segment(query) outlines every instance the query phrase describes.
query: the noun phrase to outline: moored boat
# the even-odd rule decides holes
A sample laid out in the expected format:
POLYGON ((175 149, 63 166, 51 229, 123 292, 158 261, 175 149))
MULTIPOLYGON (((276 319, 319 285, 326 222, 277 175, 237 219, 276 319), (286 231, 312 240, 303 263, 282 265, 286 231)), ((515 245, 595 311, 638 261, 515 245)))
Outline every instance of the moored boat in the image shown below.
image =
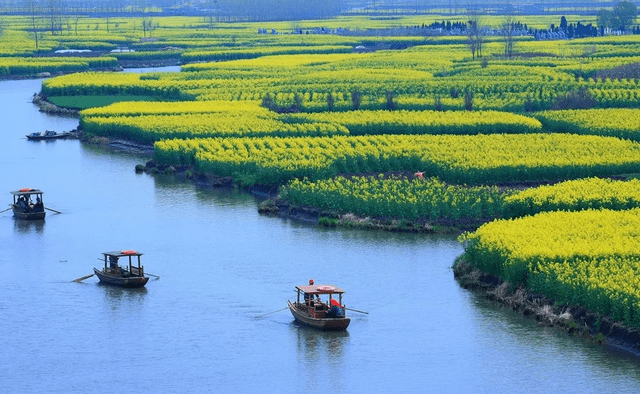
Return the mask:
POLYGON ((40 220, 44 219, 46 215, 42 197, 43 193, 41 190, 29 188, 24 188, 17 191, 12 191, 13 198, 13 202, 11 206, 15 217, 20 219, 35 220, 40 220), (34 201, 31 196, 36 196, 34 201))
POLYGON ((42 140, 61 139, 66 138, 71 134, 68 132, 58 133, 55 131, 47 130, 43 133, 39 132, 34 132, 30 134, 26 135, 27 139, 32 140, 42 140))
POLYGON ((346 308, 342 301, 342 296, 346 291, 332 285, 316 285, 311 281, 309 285, 305 286, 296 286, 297 296, 297 300, 294 302, 288 300, 288 307, 297 322, 316 328, 324 330, 344 330, 350 325, 350 318, 346 317, 345 312, 346 308))
POLYGON ((98 277, 101 283, 115 286, 133 288, 141 287, 145 286, 149 279, 144 272, 144 266, 141 265, 141 253, 131 250, 119 251, 103 252, 104 260, 104 269, 94 268, 94 272, 98 277), (123 267, 118 265, 119 258, 128 258, 128 266, 123 267), (137 256, 137 264, 134 264, 134 260, 137 256))

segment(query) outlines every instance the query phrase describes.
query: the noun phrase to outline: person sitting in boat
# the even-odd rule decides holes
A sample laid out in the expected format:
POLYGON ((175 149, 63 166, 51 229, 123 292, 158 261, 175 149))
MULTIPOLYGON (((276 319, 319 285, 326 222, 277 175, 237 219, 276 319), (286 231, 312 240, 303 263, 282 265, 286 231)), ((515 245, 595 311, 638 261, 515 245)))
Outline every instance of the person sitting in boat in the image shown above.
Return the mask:
POLYGON ((110 268, 113 272, 118 273, 119 271, 118 262, 118 258, 114 256, 109 256, 109 266, 110 268))
POLYGON ((338 318, 343 317, 345 316, 344 312, 344 308, 340 305, 338 301, 332 298, 330 302, 331 306, 331 307, 327 313, 326 312, 326 317, 338 318))
POLYGON ((27 212, 29 210, 29 206, 27 200, 24 196, 20 196, 18 200, 17 205, 23 212, 27 212))

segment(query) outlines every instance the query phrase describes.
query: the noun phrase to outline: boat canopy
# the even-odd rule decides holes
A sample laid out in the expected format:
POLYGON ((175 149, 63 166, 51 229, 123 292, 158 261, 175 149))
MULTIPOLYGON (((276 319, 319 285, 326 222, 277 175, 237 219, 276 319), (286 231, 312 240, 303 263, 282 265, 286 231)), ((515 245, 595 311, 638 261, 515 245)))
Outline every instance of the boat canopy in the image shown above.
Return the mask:
POLYGON ((118 271, 118 259, 123 257, 126 258, 128 257, 128 271, 135 274, 139 276, 144 276, 144 268, 141 264, 141 258, 142 254, 134 250, 122 250, 118 251, 103 252, 104 258, 104 272, 106 273, 110 269, 118 271), (134 264, 134 258, 137 257, 137 268, 134 264))
POLYGON ((140 256, 144 254, 142 253, 137 252, 134 250, 124 250, 120 251, 116 251, 104 252, 102 254, 106 256, 110 256, 120 258, 118 257, 135 256, 140 256))
POLYGON ((345 293, 345 291, 335 286, 331 285, 307 285, 303 286, 296 286, 296 289, 303 292, 307 294, 341 294, 345 293))
POLYGON ((12 191, 11 194, 15 196, 25 196, 35 194, 40 194, 40 195, 44 193, 43 191, 36 189, 26 188, 16 191, 12 191))

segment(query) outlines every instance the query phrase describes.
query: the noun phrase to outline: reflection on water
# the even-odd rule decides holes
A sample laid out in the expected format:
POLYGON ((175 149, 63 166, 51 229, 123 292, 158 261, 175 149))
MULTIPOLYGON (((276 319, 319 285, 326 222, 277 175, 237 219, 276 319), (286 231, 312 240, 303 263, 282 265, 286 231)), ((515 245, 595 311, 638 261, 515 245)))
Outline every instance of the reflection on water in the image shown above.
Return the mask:
POLYGON ((291 333, 295 336, 297 352, 299 363, 302 367, 302 380, 313 386, 322 387, 328 387, 328 391, 340 392, 344 389, 345 381, 344 372, 349 369, 348 362, 345 357, 345 350, 349 345, 349 331, 322 331, 298 323, 294 321, 291 325, 291 333))
POLYGON ((223 187, 219 188, 204 188, 200 187, 196 189, 195 196, 199 202, 206 203, 212 201, 217 205, 224 206, 229 206, 242 205, 255 202, 255 198, 251 194, 234 188, 223 187))
POLYGON ((181 72, 181 66, 160 66, 158 67, 133 68, 126 68, 122 71, 125 73, 150 73, 154 72, 158 73, 177 72, 181 72))
MULTIPOLYGON (((108 145, 90 144, 82 144, 82 152, 87 158, 113 157, 115 161, 120 161, 124 158, 133 159, 139 164, 143 164, 151 159, 151 155, 137 152, 133 152, 125 150, 117 150, 108 145)), ((133 172, 134 167, 130 168, 133 172)))
POLYGON ((121 308, 128 310, 133 306, 133 309, 137 309, 141 306, 147 292, 146 287, 136 288, 125 288, 103 284, 102 282, 98 282, 97 286, 104 290, 105 300, 105 304, 109 306, 113 310, 117 310, 121 308))
POLYGON ((18 233, 22 234, 26 234, 35 233, 42 234, 44 229, 45 220, 32 220, 14 219, 14 228, 18 233))
POLYGON ((193 204, 197 202, 205 205, 230 206, 253 204, 257 199, 251 194, 234 187, 222 187, 200 186, 196 185, 192 179, 182 179, 172 175, 154 175, 153 178, 157 195, 163 200, 170 205, 178 205, 183 202, 175 200, 184 198, 185 194, 191 194, 192 189, 195 200, 193 204))
POLYGON ((300 359, 307 363, 315 363, 320 358, 326 358, 337 362, 343 355, 343 348, 348 345, 349 339, 349 334, 347 330, 341 331, 321 331, 293 321, 291 331, 296 337, 298 354, 300 359))
MULTIPOLYGON (((532 362, 541 364, 553 359, 554 354, 561 354, 566 357, 567 363, 577 363, 575 359, 588 364, 595 374, 615 380, 614 376, 621 361, 620 350, 604 347, 583 338, 568 335, 562 330, 551 328, 541 330, 536 321, 508 308, 504 308, 492 301, 475 297, 473 306, 480 316, 476 329, 480 331, 489 330, 495 331, 498 325, 500 333, 495 343, 496 350, 515 344, 527 349, 528 355, 532 362)), ((640 365, 636 363, 630 363, 624 367, 624 372, 633 377, 628 382, 634 381, 634 386, 640 382, 640 365)))

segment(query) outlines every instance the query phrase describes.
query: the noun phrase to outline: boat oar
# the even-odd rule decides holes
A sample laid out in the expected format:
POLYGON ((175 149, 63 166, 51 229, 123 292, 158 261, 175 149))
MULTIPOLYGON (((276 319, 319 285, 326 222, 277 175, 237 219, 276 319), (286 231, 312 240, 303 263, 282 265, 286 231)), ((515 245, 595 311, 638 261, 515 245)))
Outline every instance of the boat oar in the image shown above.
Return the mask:
POLYGON ((1 213, 5 212, 13 208, 11 207, 10 207, 6 209, 1 211, 0 212, 1 213))
POLYGON ((345 307, 346 310, 348 310, 356 312, 365 314, 369 314, 368 312, 355 309, 345 307))
POLYGON ((61 214, 62 212, 46 207, 44 208, 51 211, 52 211, 56 213, 57 213, 61 214))
POLYGON ((160 277, 156 275, 147 273, 145 271, 144 275, 152 276, 158 279, 160 279, 160 277))
POLYGON ((255 316, 255 318, 259 318, 270 314, 282 311, 289 308, 288 305, 287 307, 274 311, 261 315, 257 316, 255 316))
POLYGON ((80 278, 74 279, 73 282, 80 282, 91 277, 95 275, 96 274, 91 274, 80 278))

